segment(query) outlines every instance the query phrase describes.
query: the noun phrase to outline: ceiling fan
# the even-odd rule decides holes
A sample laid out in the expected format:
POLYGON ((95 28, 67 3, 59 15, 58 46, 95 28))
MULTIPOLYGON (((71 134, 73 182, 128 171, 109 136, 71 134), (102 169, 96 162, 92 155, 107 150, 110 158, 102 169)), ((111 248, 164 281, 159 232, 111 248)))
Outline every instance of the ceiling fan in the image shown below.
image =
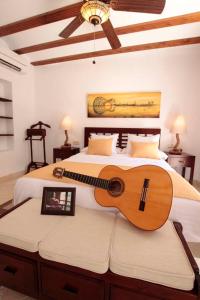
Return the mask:
POLYGON ((68 38, 83 22, 87 21, 93 25, 97 25, 101 24, 104 32, 112 48, 115 49, 120 48, 121 44, 117 35, 109 18, 110 12, 110 8, 117 11, 137 12, 144 13, 150 13, 159 14, 163 11, 165 4, 166 0, 84 0, 79 13, 72 21, 59 35, 60 37, 64 38, 68 38))

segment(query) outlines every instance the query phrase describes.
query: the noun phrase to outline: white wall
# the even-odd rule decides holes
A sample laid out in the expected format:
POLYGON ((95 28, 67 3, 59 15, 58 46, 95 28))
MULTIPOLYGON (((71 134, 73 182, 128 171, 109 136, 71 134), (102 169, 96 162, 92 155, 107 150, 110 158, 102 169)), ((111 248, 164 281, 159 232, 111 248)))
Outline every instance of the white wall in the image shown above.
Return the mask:
MULTIPOLYGON (((16 72, 0 66, 0 78, 7 81, 11 83, 12 91, 11 91, 13 103, 14 131, 14 138, 7 138, 12 140, 12 146, 8 148, 10 150, 0 151, 0 177, 21 171, 26 169, 29 159, 29 155, 28 142, 25 142, 25 129, 32 125, 35 119, 35 99, 34 72, 32 68, 25 74, 20 74, 16 72)), ((0 143, 2 143, 1 136, 0 138, 0 143)))
POLYGON ((199 76, 200 78, 200 61, 199 56, 200 46, 188 46, 182 47, 171 48, 104 57, 96 59, 97 63, 93 65, 91 60, 76 61, 44 67, 40 67, 36 69, 36 108, 37 118, 50 124, 52 128, 48 133, 47 140, 48 158, 49 162, 52 161, 52 151, 53 147, 62 145, 64 138, 63 132, 59 127, 59 123, 65 114, 69 114, 73 121, 73 129, 69 132, 71 141, 78 140, 83 146, 83 127, 88 126, 135 127, 162 127, 162 133, 161 148, 167 150, 170 145, 174 142, 172 134, 170 134, 168 128, 176 114, 184 114, 187 124, 187 133, 181 137, 183 149, 197 156, 197 160, 195 177, 200 180, 200 143, 198 133, 198 129, 200 125, 199 111, 200 87, 199 76), (162 91, 161 114, 159 119, 126 119, 122 118, 118 119, 93 119, 87 118, 87 94, 97 92, 133 92, 136 91, 162 91))

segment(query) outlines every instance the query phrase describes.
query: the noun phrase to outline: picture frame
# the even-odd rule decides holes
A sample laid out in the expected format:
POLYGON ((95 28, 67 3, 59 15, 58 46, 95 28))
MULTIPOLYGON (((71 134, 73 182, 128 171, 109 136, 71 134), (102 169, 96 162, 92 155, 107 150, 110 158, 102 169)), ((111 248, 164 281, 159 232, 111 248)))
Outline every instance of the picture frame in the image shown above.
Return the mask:
POLYGON ((88 118, 160 118, 161 98, 161 91, 146 91, 144 92, 136 92, 114 93, 105 93, 87 94, 87 109, 88 115, 87 113, 88 118))
POLYGON ((41 210, 41 214, 50 215, 63 215, 74 216, 75 214, 75 202, 76 188, 68 187, 44 187, 43 189, 43 193, 41 210))

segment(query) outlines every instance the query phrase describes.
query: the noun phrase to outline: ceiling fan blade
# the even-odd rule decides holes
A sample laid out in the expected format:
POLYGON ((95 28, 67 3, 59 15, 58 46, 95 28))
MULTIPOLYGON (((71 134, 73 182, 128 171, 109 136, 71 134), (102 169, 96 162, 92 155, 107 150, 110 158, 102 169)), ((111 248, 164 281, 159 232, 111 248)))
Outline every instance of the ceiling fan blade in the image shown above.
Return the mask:
POLYGON ((83 1, 78 3, 72 4, 67 6, 44 13, 31 17, 11 23, 6 25, 0 26, 0 37, 8 35, 26 30, 40 26, 48 24, 62 20, 74 17, 80 12, 81 6, 83 5, 83 1))
POLYGON ((74 18, 70 24, 58 35, 63 38, 68 38, 81 24, 85 21, 81 14, 80 14, 75 18, 74 18))
POLYGON ((108 21, 105 22, 101 24, 101 25, 106 36, 112 48, 112 49, 116 49, 121 47, 121 44, 117 35, 115 32, 113 27, 112 24, 108 18, 108 21))
POLYGON ((162 13, 163 9, 164 9, 166 0, 111 0, 110 5, 113 10, 122 11, 136 12, 145 13, 151 13, 158 14, 162 13))

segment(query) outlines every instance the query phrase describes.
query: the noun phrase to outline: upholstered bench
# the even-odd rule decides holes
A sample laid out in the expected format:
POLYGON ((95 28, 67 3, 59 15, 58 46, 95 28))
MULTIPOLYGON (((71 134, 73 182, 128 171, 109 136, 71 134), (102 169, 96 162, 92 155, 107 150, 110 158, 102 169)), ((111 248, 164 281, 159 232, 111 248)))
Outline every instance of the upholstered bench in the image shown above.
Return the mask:
POLYGON ((31 199, 25 203, 17 209, 13 210, 12 213, 6 215, 0 219, 0 243, 6 244, 11 246, 25 250, 31 252, 37 252, 38 248, 39 242, 43 240, 50 231, 54 228, 56 224, 60 223, 64 218, 63 216, 49 216, 40 214, 41 210, 41 199, 31 199))
POLYGON ((74 217, 67 217, 61 222, 43 239, 39 245, 39 253, 41 257, 49 260, 74 266, 101 274, 106 273, 109 268, 110 244, 111 244, 112 234, 115 221, 115 214, 111 213, 88 209, 80 207, 76 207, 76 213, 74 217))
POLYGON ((159 230, 152 232, 140 231, 119 215, 77 207, 75 216, 46 216, 40 214, 41 204, 41 199, 32 199, 13 210, 0 220, 0 284, 17 290, 39 299, 76 300, 151 300, 155 299, 186 300, 198 299, 199 287, 199 281, 198 268, 180 231, 180 226, 176 225, 176 230, 172 223, 168 222, 159 230))
POLYGON ((53 229, 55 225, 59 223, 63 218, 62 216, 45 216, 40 214, 41 208, 41 199, 31 199, 4 216, 0 220, 0 284, 4 285, 10 288, 14 289, 31 296, 36 297, 38 296, 38 276, 37 257, 39 243, 47 234, 47 233, 53 229))
POLYGON ((194 286, 194 272, 178 235, 172 222, 168 221, 158 230, 150 232, 142 231, 134 227, 128 222, 124 218, 118 217, 115 225, 111 247, 110 260, 110 270, 115 273, 124 276, 143 280, 183 290, 192 290, 194 286))

